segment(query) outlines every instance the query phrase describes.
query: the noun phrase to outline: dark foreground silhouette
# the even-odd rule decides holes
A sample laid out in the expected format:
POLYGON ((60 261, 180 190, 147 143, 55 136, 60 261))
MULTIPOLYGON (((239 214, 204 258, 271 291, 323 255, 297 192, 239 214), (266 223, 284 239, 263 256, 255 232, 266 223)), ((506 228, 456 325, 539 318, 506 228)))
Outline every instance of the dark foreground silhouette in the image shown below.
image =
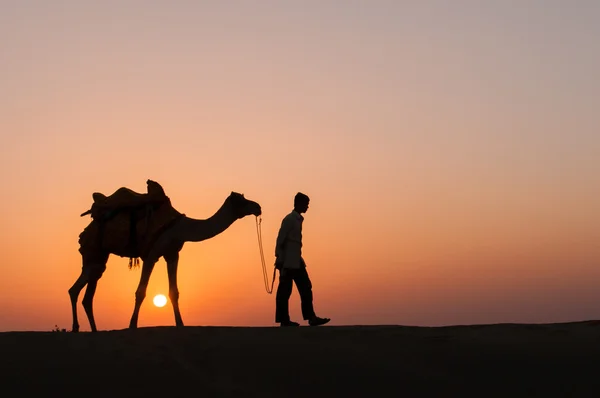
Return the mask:
POLYGON ((156 327, 93 333, 19 332, 0 333, 1 391, 18 395, 100 397, 162 396, 169 397, 276 397, 381 397, 385 396, 426 397, 489 397, 554 396, 587 397, 596 396, 600 390, 600 322, 584 322, 540 325, 510 324, 441 327, 361 326, 309 328, 156 327))

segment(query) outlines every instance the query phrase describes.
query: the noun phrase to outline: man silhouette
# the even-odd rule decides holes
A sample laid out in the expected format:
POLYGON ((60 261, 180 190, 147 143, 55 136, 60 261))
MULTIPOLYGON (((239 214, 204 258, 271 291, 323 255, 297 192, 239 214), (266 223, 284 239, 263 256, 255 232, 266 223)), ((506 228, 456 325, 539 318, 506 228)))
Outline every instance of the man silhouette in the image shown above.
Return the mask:
POLYGON ((290 320, 289 311, 289 299, 295 282, 301 300, 301 307, 303 319, 308 321, 310 326, 318 326, 328 323, 331 319, 317 317, 313 307, 313 299, 312 286, 301 251, 302 245, 302 225, 304 218, 302 214, 308 210, 310 200, 308 196, 299 192, 294 197, 294 210, 283 218, 277 238, 275 250, 275 266, 280 272, 279 282, 276 297, 276 311, 275 320, 282 327, 299 326, 299 324, 290 320))

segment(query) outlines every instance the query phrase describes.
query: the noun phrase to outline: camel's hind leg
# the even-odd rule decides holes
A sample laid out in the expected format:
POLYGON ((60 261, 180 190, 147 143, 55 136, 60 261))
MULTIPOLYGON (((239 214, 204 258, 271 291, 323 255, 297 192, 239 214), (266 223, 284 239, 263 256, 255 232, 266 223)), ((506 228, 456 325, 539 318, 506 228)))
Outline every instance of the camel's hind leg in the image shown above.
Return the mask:
POLYGON ((131 318, 129 328, 132 329, 136 329, 137 328, 139 313, 142 304, 145 298, 148 284, 151 275, 157 261, 156 257, 151 259, 147 259, 143 261, 141 275, 139 283, 135 295, 135 304, 133 312, 131 318))
POLYGON ((69 292, 72 310, 72 332, 79 332, 79 326, 77 312, 77 300, 80 292, 83 288, 88 282, 88 276, 83 270, 80 275, 68 292, 69 292))
POLYGON ((97 276, 92 276, 88 282, 87 285, 86 291, 83 298, 82 303, 90 324, 91 332, 97 332, 96 326, 93 313, 93 298, 96 290, 97 284, 99 277, 97 276))
POLYGON ((87 285, 86 292, 82 301, 83 306, 89 321, 92 332, 97 331, 93 315, 92 305, 97 283, 105 269, 109 254, 103 254, 91 258, 84 256, 83 261, 83 265, 81 274, 73 285, 69 290, 69 294, 71 302, 73 322, 72 332, 79 332, 79 326, 77 312, 77 302, 79 294, 83 288, 87 285))

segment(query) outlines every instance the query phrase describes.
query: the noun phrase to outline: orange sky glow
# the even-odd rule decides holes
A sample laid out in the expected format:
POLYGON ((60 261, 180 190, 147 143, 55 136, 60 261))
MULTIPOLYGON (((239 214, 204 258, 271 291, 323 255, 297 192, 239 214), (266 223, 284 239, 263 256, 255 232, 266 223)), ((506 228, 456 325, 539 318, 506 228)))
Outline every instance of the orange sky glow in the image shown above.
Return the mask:
MULTIPOLYGON (((235 2, 174 2, 136 7, 134 1, 81 4, 73 0, 9 2, 0 14, 0 146, 2 274, 0 278, 0 331, 71 328, 68 290, 81 271, 78 236, 91 218, 78 216, 92 205, 92 192, 111 193, 123 186, 145 193, 147 178, 160 182, 177 210, 197 219, 212 216, 232 190, 262 204, 262 233, 269 278, 274 260, 274 243, 281 220, 292 208, 294 194, 300 190, 312 198, 304 223, 304 254, 313 283, 316 314, 332 318, 332 325, 378 324, 437 325, 513 322, 557 322, 600 318, 600 144, 598 107, 600 92, 599 4, 591 2, 575 7, 558 1, 528 1, 527 16, 507 2, 394 2, 281 2, 235 2)), ((209 241, 186 244, 180 255, 179 282, 181 312, 186 326, 275 326, 274 298, 264 290, 254 216, 250 215, 209 241)), ((128 259, 112 256, 95 295, 95 316, 99 330, 127 328, 141 271, 127 269, 128 259)), ((155 294, 168 294, 166 267, 162 258, 153 271, 138 326, 175 325, 170 303, 160 309, 151 303, 155 294)), ((294 290, 290 306, 292 319, 301 321, 298 293, 294 290)), ((90 329, 80 304, 79 319, 83 331, 90 329)))

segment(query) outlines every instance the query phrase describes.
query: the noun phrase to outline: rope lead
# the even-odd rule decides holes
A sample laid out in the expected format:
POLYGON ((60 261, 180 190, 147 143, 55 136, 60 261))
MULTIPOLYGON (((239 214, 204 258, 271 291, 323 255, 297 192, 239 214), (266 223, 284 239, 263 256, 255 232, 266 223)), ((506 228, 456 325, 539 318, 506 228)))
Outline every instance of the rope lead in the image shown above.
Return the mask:
POLYGON ((261 229, 262 218, 259 218, 259 216, 256 216, 256 225, 258 241, 263 273, 263 278, 266 292, 269 294, 272 294, 276 273, 276 268, 274 268, 273 273, 273 278, 269 289, 268 276, 264 256, 262 241, 262 227, 261 229))

